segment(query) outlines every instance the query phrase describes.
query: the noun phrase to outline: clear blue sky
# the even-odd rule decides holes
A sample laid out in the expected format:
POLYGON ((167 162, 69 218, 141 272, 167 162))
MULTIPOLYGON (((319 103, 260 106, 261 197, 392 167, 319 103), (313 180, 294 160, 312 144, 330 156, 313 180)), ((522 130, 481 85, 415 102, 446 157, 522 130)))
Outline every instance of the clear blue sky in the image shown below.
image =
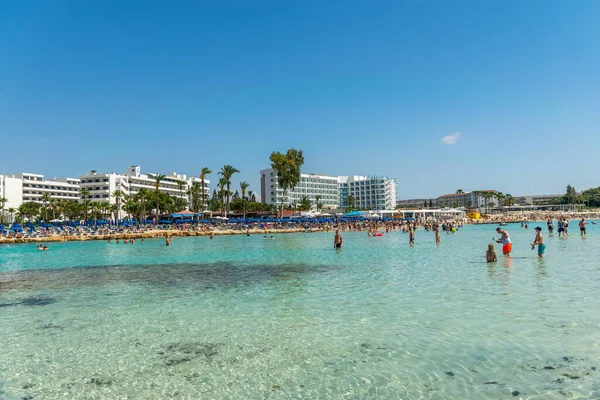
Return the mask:
POLYGON ((600 1, 509 1, 239 1, 0 1, 0 173, 35 172, 50 176, 77 176, 90 170, 123 172, 128 165, 141 165, 143 172, 198 174, 203 165, 215 170, 230 163, 242 171, 234 183, 244 179, 259 191, 259 169, 269 167, 270 151, 296 147, 305 151, 305 171, 337 175, 387 175, 400 179, 399 198, 432 197, 461 188, 465 190, 493 188, 515 195, 563 192, 568 183, 580 190, 600 185, 598 162, 600 146, 600 1), (444 144, 441 138, 460 132, 455 144, 444 144))

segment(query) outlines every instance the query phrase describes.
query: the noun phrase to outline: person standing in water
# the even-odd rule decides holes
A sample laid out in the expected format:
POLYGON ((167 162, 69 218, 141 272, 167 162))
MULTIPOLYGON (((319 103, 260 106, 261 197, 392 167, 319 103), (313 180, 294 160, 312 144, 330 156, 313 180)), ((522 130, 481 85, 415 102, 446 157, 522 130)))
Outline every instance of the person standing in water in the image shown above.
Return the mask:
POLYGON ((436 221, 436 223, 434 223, 433 228, 435 234, 436 244, 440 244, 441 240, 441 238, 439 230, 439 226, 436 221))
POLYGON ((582 218, 579 224, 580 232, 581 235, 585 235, 587 234, 586 229, 586 223, 585 218, 582 218))
POLYGON ((336 230, 336 233, 334 239, 334 248, 339 249, 343 248, 342 247, 343 240, 342 236, 339 232, 339 230, 336 230))
POLYGON ((564 236, 565 228, 565 223, 563 218, 559 218, 558 223, 558 234, 560 238, 561 234, 564 236))
POLYGON ((537 244, 538 247, 538 257, 542 258, 545 256, 543 256, 546 247, 542 233, 542 228, 538 226, 538 227, 535 228, 536 232, 536 236, 534 241, 532 244, 532 250, 534 249, 537 244))
MULTIPOLYGON (((547 222, 548 230, 549 234, 552 234, 554 230, 554 227, 553 222, 551 218, 549 218, 547 222)), ((559 220, 559 227, 560 225, 560 218, 559 220)))
POLYGON ((503 253, 505 256, 509 256, 512 251, 512 242, 510 238, 510 236, 507 231, 497 227, 496 231, 501 235, 500 239, 496 240, 497 243, 502 243, 503 247, 502 248, 503 253))
POLYGON ((409 240, 409 244, 414 244, 414 228, 412 224, 410 223, 408 224, 409 240))

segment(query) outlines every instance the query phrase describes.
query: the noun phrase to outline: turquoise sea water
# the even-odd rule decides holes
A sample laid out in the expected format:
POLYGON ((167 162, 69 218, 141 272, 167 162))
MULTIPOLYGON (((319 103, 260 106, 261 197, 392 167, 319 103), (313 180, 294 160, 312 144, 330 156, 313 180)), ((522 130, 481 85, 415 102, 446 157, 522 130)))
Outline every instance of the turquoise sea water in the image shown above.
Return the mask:
POLYGON ((50 243, 50 252, 37 252, 35 245, 0 245, 0 399, 388 399, 484 399, 525 398, 535 399, 600 398, 600 228, 590 225, 587 237, 580 237, 576 228, 569 238, 547 237, 546 259, 540 260, 529 245, 534 238, 533 224, 527 231, 516 224, 508 227, 514 242, 513 260, 499 256, 499 263, 487 264, 484 256, 488 243, 496 236, 495 226, 467 226, 454 235, 442 234, 442 245, 436 246, 433 233, 417 230, 415 246, 408 246, 408 235, 397 231, 380 238, 370 238, 363 232, 344 232, 344 250, 333 250, 333 233, 277 234, 274 241, 263 239, 262 235, 176 238, 168 248, 160 238, 130 245, 101 242, 50 243))

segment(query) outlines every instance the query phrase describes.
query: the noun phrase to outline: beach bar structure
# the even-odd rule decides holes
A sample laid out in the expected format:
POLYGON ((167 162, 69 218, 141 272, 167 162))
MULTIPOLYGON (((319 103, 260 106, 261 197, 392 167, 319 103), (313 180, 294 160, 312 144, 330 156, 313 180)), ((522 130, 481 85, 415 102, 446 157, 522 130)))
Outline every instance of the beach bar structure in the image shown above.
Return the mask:
POLYGON ((499 208, 492 209, 492 213, 516 212, 525 211, 554 211, 571 212, 585 209, 585 204, 556 204, 552 205, 520 205, 506 206, 499 208))
POLYGON ((441 209, 398 209, 399 218, 413 218, 419 220, 424 220, 433 219, 437 220, 444 219, 462 219, 466 218, 466 212, 460 209, 446 208, 441 209))

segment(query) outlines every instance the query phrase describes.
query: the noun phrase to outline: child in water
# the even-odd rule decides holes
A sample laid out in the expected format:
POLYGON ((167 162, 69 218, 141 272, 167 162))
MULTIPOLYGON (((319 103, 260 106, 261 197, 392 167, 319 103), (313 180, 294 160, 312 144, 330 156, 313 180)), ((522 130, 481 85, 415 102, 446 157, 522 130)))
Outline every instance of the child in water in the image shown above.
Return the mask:
POLYGON ((497 262, 497 254, 494 247, 493 243, 491 243, 488 245, 488 249, 486 253, 486 259, 488 263, 493 262, 497 262))

